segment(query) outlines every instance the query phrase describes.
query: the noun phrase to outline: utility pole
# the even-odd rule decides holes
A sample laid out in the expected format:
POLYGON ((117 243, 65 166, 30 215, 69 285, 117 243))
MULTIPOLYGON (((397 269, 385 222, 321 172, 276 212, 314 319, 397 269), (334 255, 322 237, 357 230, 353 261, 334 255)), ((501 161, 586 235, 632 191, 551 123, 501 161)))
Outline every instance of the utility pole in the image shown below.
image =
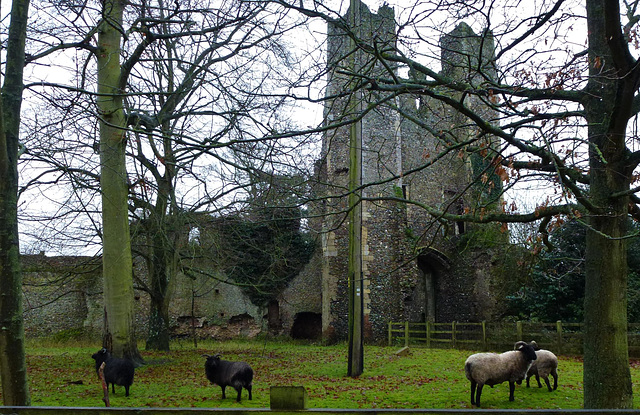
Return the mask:
MULTIPOLYGON (((353 119, 350 129, 349 195, 348 199, 349 211, 349 246, 348 269, 349 321, 349 333, 348 376, 357 377, 363 373, 364 361, 363 332, 363 284, 362 261, 362 209, 361 198, 362 172, 362 122, 358 118, 362 112, 362 92, 358 87, 357 77, 350 80, 353 88, 350 99, 350 114, 353 119)), ((361 63, 360 54, 356 40, 360 38, 361 13, 360 8, 361 0, 350 0, 350 27, 354 35, 350 37, 352 72, 357 73, 360 69, 361 63)))

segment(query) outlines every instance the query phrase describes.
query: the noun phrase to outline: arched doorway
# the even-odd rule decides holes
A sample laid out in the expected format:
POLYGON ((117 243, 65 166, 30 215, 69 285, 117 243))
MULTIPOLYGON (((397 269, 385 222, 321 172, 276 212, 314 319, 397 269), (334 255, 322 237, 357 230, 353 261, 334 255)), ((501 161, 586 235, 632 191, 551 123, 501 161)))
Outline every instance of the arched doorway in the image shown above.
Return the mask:
POLYGON ((322 331, 322 317, 320 313, 306 312, 300 312, 295 315, 293 324, 291 330, 291 337, 294 339, 300 339, 317 340, 321 339, 322 331))
POLYGON ((268 305, 267 310, 267 315, 268 329, 270 333, 279 333, 282 328, 282 324, 280 316, 280 308, 278 300, 271 300, 268 305))
POLYGON ((422 281, 424 285, 424 313, 425 321, 437 322, 438 280, 450 267, 451 263, 448 257, 443 253, 433 248, 424 248, 418 256, 417 260, 417 264, 422 276, 422 281))

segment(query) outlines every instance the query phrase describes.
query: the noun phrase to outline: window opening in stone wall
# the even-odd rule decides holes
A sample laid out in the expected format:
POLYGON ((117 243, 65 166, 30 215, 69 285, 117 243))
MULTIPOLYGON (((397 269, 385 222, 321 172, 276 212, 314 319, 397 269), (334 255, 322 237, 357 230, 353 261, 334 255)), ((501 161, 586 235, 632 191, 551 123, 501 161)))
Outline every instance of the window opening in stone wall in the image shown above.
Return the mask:
MULTIPOLYGON (((458 215, 463 215, 464 213, 464 205, 463 200, 460 198, 456 200, 455 205, 455 213, 458 215)), ((466 225, 464 221, 458 221, 456 222, 457 234, 464 234, 465 232, 465 225, 466 225)))
MULTIPOLYGON (((448 211, 453 214, 458 215, 464 215, 464 202, 462 198, 458 195, 456 191, 450 190, 445 191, 446 202, 449 206, 448 211)), ((465 233, 465 225, 466 225, 464 221, 456 221, 453 230, 455 235, 460 235, 465 233)))
POLYGON ((188 240, 189 244, 196 245, 200 245, 200 231, 198 227, 194 227, 189 230, 188 236, 188 240))

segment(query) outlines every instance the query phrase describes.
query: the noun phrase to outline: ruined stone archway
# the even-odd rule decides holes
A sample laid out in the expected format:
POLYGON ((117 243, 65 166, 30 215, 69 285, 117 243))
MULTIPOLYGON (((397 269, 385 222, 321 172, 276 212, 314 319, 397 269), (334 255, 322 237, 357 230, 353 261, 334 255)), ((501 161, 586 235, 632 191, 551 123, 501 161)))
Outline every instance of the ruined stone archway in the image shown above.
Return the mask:
POLYGON ((445 254, 433 248, 426 248, 421 251, 417 258, 417 264, 420 271, 424 289, 424 317, 425 321, 437 322, 438 284, 438 279, 451 267, 451 261, 445 254))
POLYGON ((319 340, 322 336, 322 316, 320 313, 306 312, 300 312, 295 315, 290 334, 293 339, 319 340))

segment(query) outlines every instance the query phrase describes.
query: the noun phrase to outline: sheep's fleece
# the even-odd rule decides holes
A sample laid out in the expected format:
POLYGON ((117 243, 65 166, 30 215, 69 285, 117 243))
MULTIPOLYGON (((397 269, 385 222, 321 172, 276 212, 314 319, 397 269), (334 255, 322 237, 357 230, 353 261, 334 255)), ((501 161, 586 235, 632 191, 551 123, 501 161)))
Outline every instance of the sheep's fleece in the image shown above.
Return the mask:
POLYGON ((252 400, 252 382, 254 373, 251 367, 246 362, 234 362, 222 360, 219 355, 212 356, 206 355, 202 355, 207 359, 205 363, 205 373, 208 380, 213 384, 217 384, 221 387, 222 393, 222 399, 226 398, 225 390, 227 386, 231 386, 237 391, 237 402, 241 402, 241 392, 244 387, 248 393, 248 399, 252 400))
POLYGON ((500 354, 494 353, 479 353, 469 356, 465 363, 465 374, 467 378, 471 383, 471 405, 480 406, 480 399, 483 386, 487 385, 491 386, 508 381, 510 388, 509 400, 513 402, 514 398, 515 383, 524 380, 531 364, 536 358, 535 351, 531 345, 523 341, 519 341, 514 345, 515 350, 505 352, 500 354))
POLYGON ((558 371, 557 373, 558 361, 557 356, 549 350, 541 349, 539 347, 535 341, 531 341, 530 343, 536 352, 537 359, 532 364, 527 373, 526 380, 526 386, 530 387, 530 377, 535 376, 539 388, 543 386, 540 381, 540 377, 543 378, 550 393, 551 392, 557 389, 558 383, 558 371), (549 379, 549 375, 553 377, 554 381, 553 388, 551 385, 549 379))
POLYGON ((131 359, 112 357, 110 353, 104 348, 92 355, 92 357, 95 361, 95 366, 96 372, 99 376, 99 370, 102 363, 105 362, 104 375, 105 381, 107 385, 111 384, 113 393, 115 394, 115 385, 124 386, 125 390, 125 396, 129 397, 129 391, 134 379, 134 365, 131 359))

